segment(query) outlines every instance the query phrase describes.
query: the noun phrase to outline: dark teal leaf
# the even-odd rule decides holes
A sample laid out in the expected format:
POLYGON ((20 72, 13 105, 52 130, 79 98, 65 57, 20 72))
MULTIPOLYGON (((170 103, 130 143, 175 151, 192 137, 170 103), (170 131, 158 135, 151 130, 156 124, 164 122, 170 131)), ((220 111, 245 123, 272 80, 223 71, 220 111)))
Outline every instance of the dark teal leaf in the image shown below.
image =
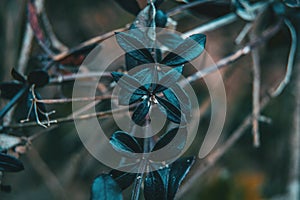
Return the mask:
POLYGON ((165 97, 167 100, 178 108, 180 108, 181 114, 182 112, 185 116, 187 120, 189 120, 191 116, 191 103, 189 98, 185 91, 177 84, 174 84, 171 88, 164 90, 163 93, 165 97), (174 91, 176 91, 176 96, 174 92, 174 91), (179 100, 180 98, 180 102, 179 100))
POLYGON ((135 173, 124 172, 122 171, 116 170, 112 170, 110 173, 110 174, 118 184, 122 190, 123 190, 127 188, 133 183, 135 179, 137 174, 135 173))
POLYGON ((24 84, 20 84, 19 82, 14 81, 12 82, 6 82, 0 83, 1 97, 7 99, 11 99, 22 89, 23 85, 24 84))
POLYGON ((172 33, 166 32, 168 33, 159 34, 157 37, 158 41, 163 45, 169 48, 170 49, 174 49, 178 47, 182 42, 183 44, 184 39, 180 36, 178 34, 172 33))
POLYGON ((160 149, 164 148, 164 154, 158 154, 160 155, 155 154, 151 154, 149 158, 149 159, 154 161, 163 160, 169 160, 170 158, 174 158, 179 156, 182 152, 185 146, 187 137, 187 129, 185 128, 175 128, 170 130, 166 133, 160 137, 160 138, 154 146, 152 150, 152 151, 156 151, 160 149), (167 145, 171 143, 171 145, 167 146, 167 145))
POLYGON ((25 77, 22 75, 17 71, 13 68, 11 72, 11 74, 14 79, 23 83, 27 82, 26 81, 25 77))
POLYGON ((118 95, 118 103, 121 105, 129 105, 134 103, 138 101, 142 98, 142 95, 138 95, 133 92, 128 92, 128 90, 122 89, 120 89, 120 91, 118 95))
POLYGON ((173 163, 171 164, 170 169, 168 185, 168 190, 167 194, 168 198, 166 199, 174 199, 179 187, 186 176, 190 170, 190 169, 194 163, 195 159, 195 157, 185 157, 187 158, 183 158, 179 159, 173 163))
POLYGON ((147 174, 147 175, 144 182, 144 196, 146 200, 166 200, 167 198, 166 192, 166 188, 164 184, 164 182, 161 175, 160 175, 158 171, 152 171, 147 174))
POLYGON ((33 71, 29 74, 27 79, 29 83, 29 84, 33 84, 37 87, 41 87, 44 86, 49 83, 49 78, 50 80, 48 73, 46 71, 42 70, 35 70, 33 71))
POLYGON ((293 8, 297 8, 300 7, 300 1, 298 0, 284 0, 284 3, 288 6, 293 8))
POLYGON ((145 63, 138 60, 133 57, 128 53, 126 53, 125 56, 125 60, 127 71, 129 71, 135 67, 139 66, 145 63))
POLYGON ((133 92, 138 95, 143 95, 147 94, 147 89, 143 86, 140 83, 137 79, 132 76, 129 76, 129 75, 117 72, 113 72, 111 73, 115 81, 118 82, 118 86, 124 89, 128 90, 129 93, 133 93, 133 92))
POLYGON ((159 107, 161 111, 165 113, 168 119, 173 122, 178 124, 181 123, 181 113, 180 108, 178 108, 170 102, 169 101, 157 96, 156 95, 156 99, 157 99, 160 106, 159 107))
POLYGON ((118 32, 120 33, 116 33, 116 38, 118 43, 123 50, 131 56, 136 59, 144 63, 154 63, 154 60, 151 54, 148 50, 144 45, 142 41, 141 41, 136 37, 133 36, 128 33, 122 32, 118 32))
POLYGON ((161 10, 157 10, 155 17, 156 26, 159 27, 164 28, 166 25, 168 16, 161 10))
POLYGON ((169 66, 176 66, 181 65, 194 59, 200 55, 203 51, 205 47, 206 40, 206 36, 202 34, 195 34, 185 39, 180 45, 179 43, 178 47, 168 54, 160 63, 169 66))
POLYGON ((111 176, 107 174, 103 174, 94 179, 91 190, 91 200, 119 200, 123 199, 122 194, 121 188, 119 187, 117 183, 111 176))
POLYGON ((126 155, 130 155, 130 153, 141 153, 143 152, 141 147, 135 137, 132 136, 125 132, 121 131, 118 131, 114 133, 110 139, 110 143, 111 143, 113 148, 117 151, 122 153, 126 153, 126 155))
POLYGON ((170 70, 162 76, 162 77, 159 81, 159 86, 155 88, 155 91, 153 92, 161 92, 167 88, 168 88, 176 84, 176 83, 181 76, 183 68, 182 66, 178 67, 177 67, 170 70))
POLYGON ((6 154, 0 153, 0 171, 11 172, 18 172, 23 170, 24 168, 24 167, 21 161, 14 157, 6 154))
POLYGON ((149 97, 145 99, 137 106, 132 115, 132 119, 136 124, 141 126, 145 125, 146 119, 146 117, 149 111, 151 105, 149 101, 149 97))

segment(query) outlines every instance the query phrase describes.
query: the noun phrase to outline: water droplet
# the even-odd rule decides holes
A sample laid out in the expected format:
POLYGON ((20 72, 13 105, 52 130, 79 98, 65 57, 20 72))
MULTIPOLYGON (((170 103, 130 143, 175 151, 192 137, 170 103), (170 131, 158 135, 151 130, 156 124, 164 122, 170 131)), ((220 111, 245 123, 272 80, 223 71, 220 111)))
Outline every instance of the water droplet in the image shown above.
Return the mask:
POLYGON ((137 179, 141 179, 142 177, 141 176, 137 176, 136 180, 137 179))

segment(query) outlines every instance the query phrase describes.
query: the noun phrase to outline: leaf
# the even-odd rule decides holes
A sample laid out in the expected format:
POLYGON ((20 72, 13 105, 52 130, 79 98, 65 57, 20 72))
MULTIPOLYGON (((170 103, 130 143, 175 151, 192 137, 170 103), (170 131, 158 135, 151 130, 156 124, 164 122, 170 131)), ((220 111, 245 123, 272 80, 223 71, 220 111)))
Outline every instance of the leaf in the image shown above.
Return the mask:
POLYGON ((181 65, 194 59, 200 55, 203 51, 205 46, 206 40, 206 36, 202 34, 195 34, 185 39, 180 45, 179 43, 178 47, 168 54, 160 63, 169 66, 176 66, 181 65))
POLYGON ((0 134, 0 150, 1 152, 9 149, 16 146, 16 145, 21 143, 21 139, 18 137, 12 135, 4 134, 0 134))
POLYGON ((118 184, 122 190, 123 190, 129 187, 134 181, 136 177, 136 174, 134 173, 125 172, 117 170, 116 171, 115 169, 111 171, 110 174, 118 184))
POLYGON ((141 65, 145 63, 143 62, 142 62, 136 59, 128 53, 125 53, 125 62, 127 71, 129 71, 135 67, 139 66, 141 65))
POLYGON ((18 72, 18 71, 13 68, 11 72, 11 74, 14 79, 23 83, 27 82, 26 81, 25 77, 18 72))
POLYGON ((167 100, 178 108, 180 108, 180 110, 185 116, 187 120, 189 120, 191 116, 191 103, 189 98, 185 91, 177 84, 174 84, 171 88, 164 90, 163 93, 165 97, 167 100), (174 92, 174 91, 176 91, 176 96, 174 92), (178 99, 177 97, 178 95, 178 99), (179 100, 180 98, 180 102, 179 100))
POLYGON ((144 192, 144 196, 146 200, 154 200, 158 199, 163 200, 172 200, 174 199, 179 187, 189 171, 194 162, 195 158, 193 157, 186 157, 188 158, 183 158, 179 159, 173 163, 168 167, 155 171, 151 172, 146 176, 144 186, 145 184, 144 192))
POLYGON ((183 158, 179 159, 173 163, 171 164, 170 169, 171 169, 169 175, 168 186, 167 199, 174 199, 179 187, 186 176, 190 170, 195 161, 195 157, 185 157, 187 158, 183 158))
POLYGON ((23 87, 23 85, 15 81, 11 81, 13 82, 6 82, 0 83, 1 97, 7 99, 12 99, 23 87))
POLYGON ((24 168, 24 167, 21 161, 14 157, 6 154, 0 153, 0 171, 11 172, 18 172, 23 170, 24 168))
POLYGON ((154 92, 161 92, 166 89, 174 85, 178 80, 181 76, 183 68, 182 66, 178 67, 177 67, 170 70, 166 73, 163 76, 159 81, 159 86, 155 88, 154 92))
POLYGON ((72 49, 69 51, 68 55, 67 55, 63 57, 58 59, 55 59, 53 60, 63 65, 74 66, 80 66, 83 62, 86 57, 98 44, 96 43, 89 45, 72 49))
POLYGON ((137 38, 133 36, 128 33, 122 32, 118 32, 120 33, 116 33, 116 38, 118 43, 123 50, 131 56, 136 59, 144 63, 154 63, 154 60, 151 54, 145 46, 144 46, 142 41, 141 41, 137 38))
POLYGON ((186 128, 175 128, 170 130, 166 133, 160 137, 160 138, 154 146, 152 150, 152 151, 156 151, 163 148, 163 154, 151 154, 149 158, 150 160, 154 161, 169 160, 170 158, 174 158, 179 156, 182 152, 185 146, 187 137, 187 132, 186 128))
POLYGON ((29 84, 33 85, 33 83, 36 87, 40 87, 44 86, 49 83, 50 78, 48 74, 45 70, 35 70, 31 72, 28 76, 28 80, 29 84))
POLYGON ((146 121, 146 117, 150 109, 150 106, 149 97, 145 99, 136 107, 136 108, 133 113, 132 118, 132 119, 137 125, 144 126, 146 121))
POLYGON ((135 137, 134 137, 123 131, 118 131, 114 133, 110 139, 110 143, 111 143, 113 148, 117 151, 123 153, 127 153, 126 155, 128 155, 128 153, 142 153, 143 152, 141 147, 135 137))
POLYGON ((143 86, 141 85, 139 81, 132 76, 126 75, 128 74, 124 74, 117 72, 112 72, 111 75, 112 75, 114 80, 118 83, 119 87, 123 88, 124 89, 128 90, 128 92, 134 93, 138 95, 143 95, 147 94, 147 89, 143 86))
POLYGON ((284 3, 288 6, 294 8, 299 8, 300 6, 300 1, 298 0, 284 0, 284 3))
POLYGON ((167 32, 165 33, 159 34, 157 38, 160 43, 165 46, 169 48, 170 49, 175 49, 179 44, 183 43, 184 39, 179 35, 175 33, 171 33, 167 32))
POLYGON ((155 18, 155 22, 157 27, 165 28, 165 27, 167 23, 168 16, 161 10, 157 10, 156 13, 155 18))
POLYGON ((123 199, 121 189, 118 185, 117 182, 109 175, 107 174, 103 174, 94 179, 91 190, 91 199, 94 200, 119 200, 123 199))
POLYGON ((156 96, 156 98, 161 106, 159 106, 160 110, 165 113, 168 119, 173 122, 179 124, 181 123, 181 115, 180 108, 178 108, 174 105, 168 101, 160 97, 156 96))
POLYGON ((167 198, 166 192, 166 188, 162 179, 158 171, 152 171, 147 174, 147 175, 144 182, 144 196, 146 200, 166 200, 167 198))

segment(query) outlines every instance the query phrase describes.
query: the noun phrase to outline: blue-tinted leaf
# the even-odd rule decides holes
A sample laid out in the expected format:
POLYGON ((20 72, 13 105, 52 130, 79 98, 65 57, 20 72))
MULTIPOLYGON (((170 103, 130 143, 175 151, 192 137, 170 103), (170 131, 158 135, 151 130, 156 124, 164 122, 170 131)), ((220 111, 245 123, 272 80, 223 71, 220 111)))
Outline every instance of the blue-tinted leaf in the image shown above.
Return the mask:
POLYGON ((133 92, 128 92, 128 90, 122 89, 120 89, 120 91, 118 95, 118 103, 121 105, 129 105, 134 103, 138 101, 142 98, 142 95, 138 95, 133 92))
POLYGON ((182 42, 183 44, 184 39, 177 34, 173 33, 166 32, 168 33, 159 34, 157 37, 158 41, 163 45, 169 48, 170 49, 174 49, 178 47, 182 42))
POLYGON ((158 171, 152 171, 147 174, 147 175, 144 182, 144 196, 146 200, 166 200, 167 198, 166 192, 166 188, 164 184, 164 182, 161 175, 160 175, 158 171))
POLYGON ((49 78, 50 80, 48 73, 46 71, 42 70, 37 70, 33 71, 29 74, 27 79, 29 83, 29 84, 33 84, 37 87, 41 87, 44 86, 49 83, 49 78))
POLYGON ((284 3, 288 6, 294 8, 299 8, 300 7, 300 3, 299 0, 284 0, 284 3))
POLYGON ((147 94, 147 89, 143 86, 140 83, 137 79, 132 76, 129 76, 129 75, 117 72, 113 72, 111 73, 115 81, 118 82, 119 88, 120 86, 123 90, 124 89, 128 90, 128 92, 133 93, 133 92, 136 94, 143 95, 147 94))
POLYGON ((126 53, 125 56, 125 60, 127 71, 129 71, 135 67, 139 66, 145 63, 138 60, 133 57, 128 53, 126 53))
POLYGON ((21 161, 14 157, 6 154, 0 153, 0 171, 11 172, 18 172, 24 169, 24 167, 21 161))
POLYGON ((186 128, 175 128, 170 130, 162 136, 160 138, 154 146, 152 150, 153 151, 155 151, 164 148, 164 153, 159 155, 155 154, 151 154, 149 158, 149 159, 153 161, 164 160, 168 160, 168 159, 176 157, 180 155, 185 146, 187 137, 187 132, 186 128), (168 146, 166 145, 171 144, 168 146))
POLYGON ((157 10, 155 18, 156 26, 159 27, 164 28, 166 25, 168 16, 167 18, 167 15, 161 10, 157 10))
POLYGON ((22 88, 23 86, 24 85, 15 81, 12 82, 8 82, 0 83, 1 97, 7 99, 12 99, 22 88))
POLYGON ((163 91, 163 93, 166 99, 178 108, 180 108, 181 112, 185 115, 186 119, 189 120, 191 116, 191 103, 189 98, 185 91, 177 84, 176 84, 172 86, 172 88, 167 89, 163 91), (176 93, 176 96, 174 92, 173 92, 175 89, 176 93), (180 103, 179 101, 180 98, 180 103), (177 97, 178 95, 178 99, 177 97))
POLYGON ((132 119, 136 124, 141 126, 145 125, 146 119, 146 117, 149 111, 151 104, 150 106, 149 98, 147 98, 144 100, 137 106, 132 115, 132 119))
POLYGON ((151 54, 148 50, 144 45, 142 41, 141 41, 136 37, 133 36, 128 33, 122 32, 118 32, 120 33, 116 33, 116 38, 118 43, 123 50, 134 58, 144 63, 153 63, 154 61, 154 60, 151 54))
POLYGON ((183 158, 179 159, 173 163, 171 164, 170 169, 171 169, 169 174, 168 189, 167 196, 169 197, 166 199, 174 199, 175 196, 177 191, 182 182, 190 170, 195 160, 195 157, 186 157, 188 158, 183 158))
POLYGON ((123 199, 122 194, 121 188, 119 187, 117 183, 111 176, 107 174, 103 174, 94 179, 91 190, 91 200, 119 200, 123 199))
POLYGON ((167 88, 168 88, 176 84, 176 83, 181 76, 183 68, 182 66, 178 67, 177 67, 170 70, 165 74, 162 77, 159 81, 159 86, 155 88, 155 91, 153 92, 161 92, 167 88))
POLYGON ((123 190, 129 187, 134 181, 136 177, 136 174, 134 173, 125 172, 117 170, 112 170, 110 173, 111 175, 118 184, 122 190, 123 190))
POLYGON ((143 68, 140 70, 139 70, 132 75, 134 77, 142 84, 140 85, 145 85, 153 82, 153 75, 152 75, 155 69, 155 68, 151 66, 146 66, 148 67, 143 68))
POLYGON ((23 83, 27 82, 26 81, 25 77, 22 75, 17 71, 13 68, 11 72, 11 74, 14 79, 23 83))
POLYGON ((176 123, 181 123, 181 115, 180 108, 178 108, 170 102, 160 97, 156 96, 156 98, 161 106, 159 106, 160 110, 166 114, 168 119, 173 122, 176 123))
POLYGON ((113 148, 117 151, 123 153, 128 153, 125 155, 130 155, 130 153, 142 153, 142 149, 135 137, 132 136, 125 132, 121 131, 118 131, 114 133, 110 139, 110 143, 111 143, 113 148))
POLYGON ((176 66, 181 65, 194 59, 200 55, 203 51, 205 46, 206 40, 206 36, 202 34, 194 34, 186 39, 175 49, 166 56, 160 63, 169 66, 176 66))

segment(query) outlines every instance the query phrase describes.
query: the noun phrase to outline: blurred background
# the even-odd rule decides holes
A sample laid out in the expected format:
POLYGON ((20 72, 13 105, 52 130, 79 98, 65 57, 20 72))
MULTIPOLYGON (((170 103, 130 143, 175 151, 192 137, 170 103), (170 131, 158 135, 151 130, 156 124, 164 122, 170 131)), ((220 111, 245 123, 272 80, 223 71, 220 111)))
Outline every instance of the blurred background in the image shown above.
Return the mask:
MULTIPOLYGON (((253 140, 250 127, 246 132, 237 142, 216 164, 203 174, 182 199, 227 200, 250 200, 273 199, 286 193, 289 179, 290 139, 294 107, 293 81, 280 96, 272 101, 262 113, 273 121, 269 123, 260 123, 261 141, 261 146, 257 148, 253 147, 253 140)), ((71 199, 75 200, 90 199, 90 187, 94 178, 101 173, 107 173, 110 169, 103 165, 89 154, 82 144, 76 132, 73 122, 61 124, 49 130, 44 130, 40 127, 19 129, 12 132, 19 136, 29 136, 40 131, 44 131, 43 135, 32 142, 26 153, 20 156, 26 169, 19 173, 6 173, 1 181, 5 184, 12 185, 12 193, 0 193, 0 199, 6 200, 41 199, 45 200, 60 199, 71 199)), ((103 0, 87 0, 83 1, 75 0, 45 0, 45 9, 57 38, 64 44, 69 47, 77 45, 92 37, 103 34, 109 31, 126 26, 134 20, 134 16, 123 10, 115 1, 103 0)), ((215 148, 222 144, 252 110, 252 63, 251 56, 245 56, 233 64, 221 70, 226 88, 227 100, 227 113, 225 125, 222 135, 215 148)), ((12 80, 10 72, 13 67, 17 66, 26 24, 26 1, 16 0, 1 0, 0 5, 0 77, 2 81, 12 80)), ((290 38, 288 30, 284 28, 258 50, 261 57, 261 94, 280 82, 284 76, 285 68, 289 50, 290 38)), ((242 45, 235 45, 234 41, 247 22, 239 18, 236 22, 213 31, 206 32, 207 38, 206 49, 211 58, 216 61, 234 52, 242 45)), ((206 5, 182 12, 172 18, 178 22, 177 30, 181 32, 187 31, 222 15, 227 12, 228 7, 212 5, 206 5)), ((202 115, 197 137, 186 155, 197 155, 210 121, 210 111, 209 106, 202 115)), ((61 86, 52 86, 40 91, 42 96, 50 98, 60 97, 61 93, 70 98, 72 91, 72 83, 61 86)), ((203 103, 209 96, 204 82, 200 80, 193 83, 199 102, 203 103)), ((54 109, 58 112, 53 117, 67 116, 71 111, 71 103, 57 106, 49 106, 49 110, 54 109)), ((28 68, 35 68, 37 56, 42 52, 34 40, 28 68)), ((260 27, 265 28, 274 22, 271 10, 264 17, 260 27)), ((182 4, 171 0, 167 0, 160 8, 165 11, 182 4)), ((129 199, 131 187, 124 191, 124 199, 129 199)), ((111 124, 105 120, 108 130, 111 124)), ((250 40, 246 38, 243 44, 250 40)), ((187 178, 193 175, 193 169, 191 173, 187 178)), ((2 106, 7 102, 3 101, 2 106)))

